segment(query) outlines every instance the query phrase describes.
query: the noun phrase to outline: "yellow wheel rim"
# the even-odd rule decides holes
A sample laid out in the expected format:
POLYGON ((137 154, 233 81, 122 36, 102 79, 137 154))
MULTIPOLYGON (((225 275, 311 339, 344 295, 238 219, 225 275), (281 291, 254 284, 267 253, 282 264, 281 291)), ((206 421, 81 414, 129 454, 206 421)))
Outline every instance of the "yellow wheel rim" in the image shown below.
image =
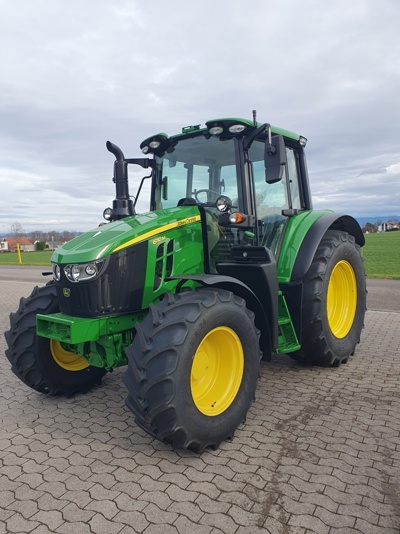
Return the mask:
POLYGON ((191 390, 193 401, 200 412, 208 416, 217 416, 226 410, 233 403, 241 384, 244 367, 244 357, 242 345, 238 336, 233 330, 227 327, 217 327, 209 332, 202 340, 195 354, 191 370, 191 390))
POLYGON ((88 367, 89 363, 82 357, 74 353, 68 351, 64 349, 58 341, 52 339, 50 342, 50 349, 52 356, 54 360, 59 366, 68 371, 79 371, 84 369, 88 367))
POLYGON ((357 286, 355 274, 351 265, 346 261, 342 260, 337 263, 333 270, 329 281, 327 299, 327 309, 328 321, 332 334, 337 338, 342 339, 348 334, 353 324, 356 312, 357 302, 357 286))

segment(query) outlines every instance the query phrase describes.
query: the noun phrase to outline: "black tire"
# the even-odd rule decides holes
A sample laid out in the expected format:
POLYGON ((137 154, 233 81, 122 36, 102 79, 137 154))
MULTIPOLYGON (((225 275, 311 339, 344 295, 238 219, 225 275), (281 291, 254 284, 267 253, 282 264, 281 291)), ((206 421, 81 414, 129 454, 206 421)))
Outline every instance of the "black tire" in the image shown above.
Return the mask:
POLYGON ((322 366, 337 366, 348 361, 349 356, 354 353, 356 346, 359 342, 363 326, 366 307, 366 279, 363 262, 360 252, 360 248, 355 242, 354 237, 342 231, 328 230, 319 245, 310 268, 303 281, 302 332, 301 349, 289 355, 293 358, 304 363, 322 366), (335 268, 335 276, 331 275, 335 268), (339 291, 342 286, 344 291, 339 291))
POLYGON ((123 378, 129 392, 125 403, 135 416, 136 423, 153 437, 177 447, 201 452, 207 447, 217 448, 221 441, 232 438, 237 427, 245 420, 247 412, 253 400, 258 378, 261 353, 259 346, 259 333, 254 324, 254 314, 246 308, 244 300, 225 290, 206 288, 174 295, 168 293, 158 305, 150 307, 149 313, 143 322, 137 326, 137 334, 133 343, 126 351, 128 366, 123 378), (204 410, 196 389, 197 367, 193 363, 199 354, 198 347, 202 347, 199 358, 205 354, 208 363, 203 369, 216 368, 211 364, 220 357, 214 353, 227 345, 233 340, 235 335, 240 342, 234 346, 234 350, 227 349, 220 353, 225 362, 218 361, 225 374, 234 373, 236 361, 240 359, 243 363, 235 390, 226 405, 223 405, 225 393, 223 372, 214 378, 215 383, 221 383, 221 394, 213 405, 208 397, 204 410), (222 335, 216 344, 209 345, 209 353, 203 344, 207 336, 209 344, 217 339, 209 336, 222 335), (225 340, 225 332, 228 336, 226 345, 220 340, 225 340), (242 354, 237 358, 237 350, 242 354))
MULTIPOLYGON (((21 298, 18 312, 10 314, 10 330, 4 333, 8 347, 6 351, 6 355, 12 366, 12 371, 27 385, 37 391, 52 395, 60 394, 69 396, 78 392, 86 392, 93 386, 100 383, 105 373, 105 369, 89 366, 81 370, 67 370, 59 365, 52 355, 51 348, 58 346, 60 351, 63 351, 60 345, 36 334, 36 313, 47 314, 60 312, 54 284, 51 282, 44 287, 35 287, 31 295, 27 298, 21 298)), ((79 358, 69 353, 64 353, 79 361, 79 358)))

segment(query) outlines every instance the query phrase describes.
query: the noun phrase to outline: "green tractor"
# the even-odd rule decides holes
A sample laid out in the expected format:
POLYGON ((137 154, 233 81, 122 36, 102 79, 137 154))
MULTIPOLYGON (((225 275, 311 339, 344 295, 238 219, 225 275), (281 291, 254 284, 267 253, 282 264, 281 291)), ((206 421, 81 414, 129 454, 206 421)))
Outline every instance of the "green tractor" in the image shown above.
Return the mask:
POLYGON ((116 198, 103 214, 107 222, 59 247, 52 256, 53 280, 21 301, 18 311, 10 315, 11 329, 6 332, 7 354, 14 373, 32 389, 52 395, 85 392, 100 382, 105 373, 126 365, 123 380, 127 389, 126 403, 140 427, 152 436, 175 447, 201 452, 207 447, 217 448, 223 440, 230 439, 244 419, 254 398, 261 359, 270 360, 272 354, 287 354, 302 363, 333 367, 346 362, 359 342, 366 308, 366 281, 360 249, 365 242, 356 219, 327 210, 313 211, 304 150, 306 139, 292 132, 257 122, 254 111, 252 120, 229 118, 206 121, 206 126, 187 126, 177 135, 155 134, 140 144, 144 158, 126 159, 120 149, 108 141, 107 148, 115 156, 114 175, 116 198), (148 170, 131 199, 128 188, 128 165, 136 165, 148 170), (136 214, 136 203, 145 190, 150 191, 150 211, 136 214))

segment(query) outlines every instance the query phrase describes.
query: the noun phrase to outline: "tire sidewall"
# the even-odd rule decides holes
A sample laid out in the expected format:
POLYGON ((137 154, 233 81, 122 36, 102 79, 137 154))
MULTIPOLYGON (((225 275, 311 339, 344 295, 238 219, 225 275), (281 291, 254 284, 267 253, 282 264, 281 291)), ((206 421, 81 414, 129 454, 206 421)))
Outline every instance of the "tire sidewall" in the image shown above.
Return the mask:
POLYGON ((26 368, 20 370, 25 382, 35 389, 43 393, 71 395, 77 392, 86 392, 94 385, 100 382, 105 373, 105 369, 90 366, 82 370, 74 371, 68 371, 57 364, 52 355, 50 347, 50 339, 37 335, 36 326, 36 313, 42 313, 46 315, 60 312, 55 286, 52 282, 38 289, 38 293, 30 297, 26 304, 27 314, 17 328, 24 328, 24 345, 20 347, 23 352, 21 360, 26 368), (47 305, 43 309, 41 298, 49 299, 47 305))
POLYGON ((182 351, 189 356, 180 361, 179 382, 180 387, 175 392, 176 404, 185 408, 179 410, 179 424, 187 429, 194 435, 204 436, 205 433, 210 433, 214 436, 229 434, 235 428, 246 418, 246 414, 253 399, 258 378, 259 366, 258 338, 256 334, 254 324, 245 311, 237 305, 227 305, 218 301, 217 305, 209 308, 189 330, 182 351), (191 391, 191 373, 193 361, 197 350, 204 337, 212 330, 221 326, 231 328, 238 336, 242 346, 244 359, 244 366, 241 384, 234 400, 226 410, 217 416, 208 416, 199 411, 194 402, 191 391))
POLYGON ((363 325, 366 304, 365 279, 363 264, 358 250, 355 245, 348 241, 343 241, 334 250, 329 259, 326 272, 322 282, 323 286, 324 303, 321 311, 325 327, 325 331, 327 343, 332 352, 341 357, 347 356, 354 351, 355 347, 359 341, 360 335, 363 325), (356 279, 357 295, 356 309, 353 323, 350 330, 344 338, 337 338, 332 332, 328 322, 327 303, 327 299, 329 283, 333 270, 340 261, 346 261, 351 265, 356 279))

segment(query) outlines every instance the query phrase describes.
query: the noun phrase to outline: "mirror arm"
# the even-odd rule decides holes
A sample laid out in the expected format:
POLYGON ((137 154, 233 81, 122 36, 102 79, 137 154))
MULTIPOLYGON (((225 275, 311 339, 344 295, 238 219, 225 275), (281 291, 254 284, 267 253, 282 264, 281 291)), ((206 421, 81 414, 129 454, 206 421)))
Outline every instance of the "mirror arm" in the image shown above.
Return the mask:
POLYGON ((248 150, 250 147, 253 141, 261 134, 265 132, 266 128, 269 128, 270 131, 270 125, 266 123, 261 126, 251 131, 248 135, 244 137, 243 144, 244 150, 248 150))
POLYGON ((276 148, 272 143, 272 135, 271 126, 270 124, 266 124, 268 143, 268 145, 266 145, 266 150, 268 154, 272 156, 273 155, 276 153, 276 148))

